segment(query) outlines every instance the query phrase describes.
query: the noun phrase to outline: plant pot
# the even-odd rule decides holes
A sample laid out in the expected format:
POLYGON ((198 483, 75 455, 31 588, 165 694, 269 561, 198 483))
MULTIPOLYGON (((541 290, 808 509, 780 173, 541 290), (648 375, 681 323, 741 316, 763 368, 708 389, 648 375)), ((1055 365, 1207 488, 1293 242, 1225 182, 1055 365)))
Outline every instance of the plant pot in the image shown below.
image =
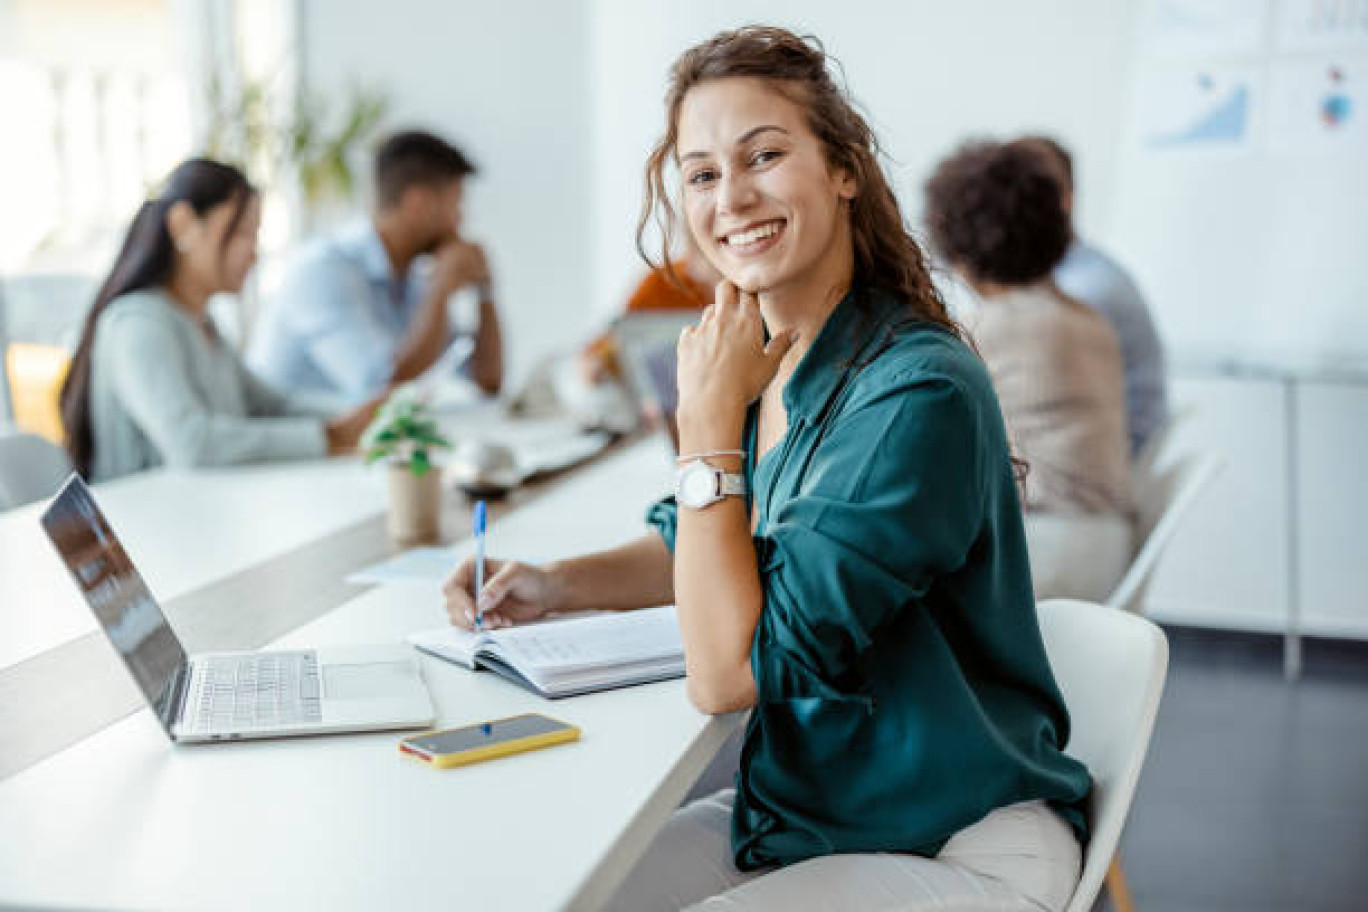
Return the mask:
POLYGON ((391 465, 389 469, 389 508, 388 523, 391 536, 398 545, 405 546, 437 543, 440 538, 440 521, 442 502, 442 474, 440 468, 434 467, 418 477, 405 465, 391 465))

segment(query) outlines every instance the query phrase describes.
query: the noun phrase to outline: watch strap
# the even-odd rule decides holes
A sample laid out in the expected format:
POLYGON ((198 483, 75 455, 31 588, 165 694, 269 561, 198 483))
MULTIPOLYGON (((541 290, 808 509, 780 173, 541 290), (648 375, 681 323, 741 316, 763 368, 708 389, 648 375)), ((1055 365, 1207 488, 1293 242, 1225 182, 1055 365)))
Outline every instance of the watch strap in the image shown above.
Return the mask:
POLYGON ((745 480, 743 475, 739 473, 718 472, 719 493, 723 496, 730 496, 745 497, 745 480))

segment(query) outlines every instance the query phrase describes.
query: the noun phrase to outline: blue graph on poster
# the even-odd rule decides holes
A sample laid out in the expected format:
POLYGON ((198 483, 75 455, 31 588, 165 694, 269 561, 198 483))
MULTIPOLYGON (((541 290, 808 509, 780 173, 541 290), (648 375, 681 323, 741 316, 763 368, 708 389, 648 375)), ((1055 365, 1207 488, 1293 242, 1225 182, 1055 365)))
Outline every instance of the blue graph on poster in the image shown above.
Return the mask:
POLYGON ((1192 121, 1176 129, 1155 134, 1149 137, 1148 144, 1155 147, 1166 147, 1215 143, 1238 143, 1244 140, 1249 129, 1250 109, 1250 92, 1246 85, 1236 85, 1216 104, 1199 113, 1192 121))

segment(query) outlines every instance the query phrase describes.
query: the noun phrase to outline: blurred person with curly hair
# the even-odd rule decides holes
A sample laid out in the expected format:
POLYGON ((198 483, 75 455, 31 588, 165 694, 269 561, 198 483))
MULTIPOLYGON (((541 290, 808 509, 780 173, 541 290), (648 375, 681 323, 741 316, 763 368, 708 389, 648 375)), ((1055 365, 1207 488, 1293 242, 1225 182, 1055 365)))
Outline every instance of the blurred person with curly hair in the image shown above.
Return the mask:
POLYGON ((1072 234, 1056 169, 1035 142, 972 141, 938 165, 925 187, 928 226, 934 247, 977 293, 982 303, 969 322, 970 332, 991 374, 1016 453, 1028 464, 1024 487, 1028 543, 1036 598, 1073 597, 1104 601, 1123 574, 1132 550, 1128 477, 1129 449, 1122 364, 1118 338, 1105 318, 1060 290, 1050 275, 1067 251, 1072 234))
POLYGON ((1074 203, 1074 170, 1072 154, 1060 141, 1047 135, 1029 135, 1020 139, 1042 151, 1054 166, 1061 186, 1063 206, 1071 221, 1070 243, 1064 256, 1052 271, 1052 278, 1064 293, 1084 303, 1107 319, 1118 336, 1124 369, 1128 427, 1132 459, 1151 442, 1170 417, 1163 344, 1144 296, 1133 277, 1110 255, 1079 235, 1071 226, 1074 203))

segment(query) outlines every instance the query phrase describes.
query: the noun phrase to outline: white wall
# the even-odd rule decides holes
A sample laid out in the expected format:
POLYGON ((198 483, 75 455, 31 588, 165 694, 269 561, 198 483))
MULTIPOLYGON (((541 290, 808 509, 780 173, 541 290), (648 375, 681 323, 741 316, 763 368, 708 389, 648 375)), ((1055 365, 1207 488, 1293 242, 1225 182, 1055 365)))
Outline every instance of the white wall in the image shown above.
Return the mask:
POLYGON ((723 28, 759 21, 816 34, 842 63, 855 97, 863 104, 893 164, 891 174, 911 220, 921 218, 921 185, 936 161, 967 136, 1044 129, 1072 145, 1077 156, 1079 224, 1084 232, 1105 238, 1115 188, 1114 175, 1127 90, 1133 0, 1059 0, 1049 3, 1012 3, 995 0, 889 2, 885 0, 696 0, 686 3, 643 3, 638 0, 594 0, 590 35, 596 127, 593 146, 597 205, 595 302, 598 307, 613 307, 643 268, 633 249, 632 236, 641 196, 641 171, 647 150, 662 129, 665 80, 670 62, 689 46, 723 28))
POLYGON ((303 80, 307 86, 337 97, 352 83, 385 88, 392 100, 391 126, 421 126, 435 130, 462 147, 478 165, 481 174, 467 186, 467 226, 472 238, 486 243, 496 273, 512 370, 521 372, 535 354, 582 336, 591 285, 591 212, 593 196, 589 140, 592 115, 587 62, 586 9, 583 3, 506 0, 498 3, 438 2, 427 0, 302 0, 303 80))
MULTIPOLYGON (((1245 0, 1245 17, 1261 26, 1258 40, 1238 50, 1171 56, 1137 40, 1134 110, 1178 112, 1168 123, 1194 125, 1206 110, 1191 113, 1184 89, 1200 74, 1214 74, 1217 84, 1234 72, 1248 79, 1248 123, 1241 142, 1157 144, 1154 134, 1168 131, 1137 115, 1124 140, 1117 170, 1126 178, 1116 187, 1114 248, 1125 253, 1172 348, 1262 363, 1319 366, 1349 365, 1368 372, 1368 129, 1362 116, 1368 72, 1368 30, 1361 29, 1357 39, 1331 35, 1312 49, 1295 45, 1291 23, 1342 7, 1282 0, 1245 0), (1321 109, 1330 85, 1325 73, 1334 66, 1343 68, 1354 113, 1336 130, 1323 126, 1321 109)), ((1174 15, 1155 0, 1156 21, 1174 15)))

